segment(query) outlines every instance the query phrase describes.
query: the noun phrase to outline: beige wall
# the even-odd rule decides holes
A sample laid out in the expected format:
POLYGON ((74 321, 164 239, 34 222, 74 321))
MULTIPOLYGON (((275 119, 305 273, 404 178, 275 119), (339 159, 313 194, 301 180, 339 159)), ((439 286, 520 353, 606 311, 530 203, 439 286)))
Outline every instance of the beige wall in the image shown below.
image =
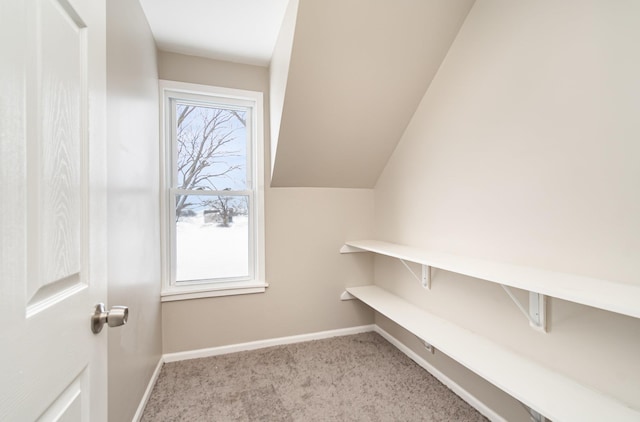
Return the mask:
MULTIPOLYGON (((559 2, 478 0, 475 4, 375 188, 376 238, 453 253, 637 284, 640 267, 640 128, 637 123, 640 99, 640 51, 635 43, 640 37, 640 3, 633 1, 567 1, 559 2)), ((440 271, 434 273, 433 290, 425 293, 396 261, 376 258, 376 282, 415 303, 624 402, 640 410, 640 335, 640 320, 558 300, 550 300, 551 332, 542 335, 530 329, 524 318, 497 285, 440 271)), ((436 362, 446 373, 451 365, 436 362)))
MULTIPOLYGON (((162 306, 163 338, 163 352, 169 353, 369 324, 374 320, 370 310, 355 301, 341 302, 338 297, 346 285, 364 284, 373 277, 371 263, 364 259, 346 259, 337 252, 343 242, 350 238, 370 237, 373 225, 373 191, 364 189, 312 189, 304 188, 278 189, 266 187, 265 196, 266 244, 266 278, 270 286, 265 293, 260 294, 166 302, 162 306)), ((269 102, 269 72, 267 68, 236 64, 159 51, 159 78, 165 79, 242 89, 257 90, 265 93, 265 107, 269 102)), ((268 180, 270 158, 265 156, 265 176, 268 180)), ((268 142, 269 126, 265 128, 265 151, 269 151, 268 142)), ((264 120, 267 126, 269 121, 267 114, 264 120)))
POLYGON ((267 99, 269 82, 267 69, 259 66, 245 65, 193 56, 179 54, 162 51, 158 51, 158 75, 160 79, 225 87, 265 92, 265 110, 268 103, 267 99))
POLYGON ((109 329, 108 366, 109 421, 131 421, 161 355, 161 338, 159 293, 160 289, 160 268, 158 190, 158 100, 156 54, 155 44, 145 18, 137 1, 121 0, 108 0, 107 5, 108 162, 108 305, 128 305, 130 312, 127 326, 109 329))

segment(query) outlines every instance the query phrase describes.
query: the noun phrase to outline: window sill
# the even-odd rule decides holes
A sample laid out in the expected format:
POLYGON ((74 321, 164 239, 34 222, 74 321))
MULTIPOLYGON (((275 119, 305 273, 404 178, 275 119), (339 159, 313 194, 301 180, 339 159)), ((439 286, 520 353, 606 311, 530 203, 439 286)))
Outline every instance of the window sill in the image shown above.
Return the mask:
POLYGON ((265 282, 244 282, 240 283, 223 283, 215 285, 210 284, 206 285, 182 286, 175 286, 165 289, 161 292, 161 302, 177 301, 204 298, 247 294, 264 293, 269 285, 265 282))

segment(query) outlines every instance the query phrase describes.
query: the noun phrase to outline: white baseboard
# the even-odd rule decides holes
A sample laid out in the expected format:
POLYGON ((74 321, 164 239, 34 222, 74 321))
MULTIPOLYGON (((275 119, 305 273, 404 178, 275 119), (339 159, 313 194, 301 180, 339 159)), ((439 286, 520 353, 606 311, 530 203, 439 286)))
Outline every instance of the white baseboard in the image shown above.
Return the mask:
POLYGON ((415 352, 383 329, 377 325, 374 325, 374 330, 411 359, 423 368, 479 412, 493 422, 508 422, 504 418, 499 415, 492 409, 487 406, 473 395, 436 368, 415 352))
POLYGON ((162 367, 164 363, 163 357, 160 358, 152 375, 138 407, 134 416, 131 422, 139 422, 141 419, 145 408, 154 387, 161 371, 162 367))
POLYGON ((231 345, 164 354, 161 358, 154 372, 133 420, 133 422, 139 421, 161 370, 163 363, 214 356, 225 354, 258 349, 274 346, 298 343, 308 341, 375 331, 432 375, 491 421, 496 422, 508 422, 473 395, 436 368, 415 352, 409 348, 379 326, 373 324, 369 325, 284 337, 231 345))
POLYGON ((274 346, 290 344, 308 341, 355 334, 366 332, 375 331, 375 325, 367 325, 363 326, 353 327, 299 335, 269 339, 245 343, 180 352, 164 354, 163 358, 166 363, 184 360, 214 356, 225 354, 258 349, 274 346))

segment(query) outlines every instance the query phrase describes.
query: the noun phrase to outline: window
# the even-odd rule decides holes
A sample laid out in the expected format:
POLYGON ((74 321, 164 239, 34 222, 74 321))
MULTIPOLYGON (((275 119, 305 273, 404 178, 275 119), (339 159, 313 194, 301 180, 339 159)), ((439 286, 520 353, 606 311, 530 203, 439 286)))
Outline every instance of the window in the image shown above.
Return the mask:
POLYGON ((264 279, 263 158, 262 93, 166 81, 161 81, 162 109, 163 167, 162 212, 164 261, 162 301, 235 294, 263 292, 267 286, 264 279))

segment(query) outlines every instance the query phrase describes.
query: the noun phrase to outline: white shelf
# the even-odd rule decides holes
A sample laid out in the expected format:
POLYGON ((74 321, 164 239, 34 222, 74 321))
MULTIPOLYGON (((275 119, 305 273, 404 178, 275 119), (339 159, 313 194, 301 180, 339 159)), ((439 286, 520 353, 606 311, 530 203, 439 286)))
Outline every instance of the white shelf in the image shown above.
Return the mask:
MULTIPOLYGON (((615 421, 620 422, 640 420, 640 412, 610 397, 591 389, 484 338, 421 309, 390 293, 376 286, 348 287, 347 292, 420 338, 427 342, 531 408, 556 422, 569 421, 615 421)), ((411 259, 415 262, 425 262, 411 259)))
POLYGON ((446 254, 375 240, 347 241, 340 252, 347 253, 367 251, 449 271, 528 291, 590 306, 633 317, 640 318, 640 285, 636 285, 569 274, 549 271, 446 254))

